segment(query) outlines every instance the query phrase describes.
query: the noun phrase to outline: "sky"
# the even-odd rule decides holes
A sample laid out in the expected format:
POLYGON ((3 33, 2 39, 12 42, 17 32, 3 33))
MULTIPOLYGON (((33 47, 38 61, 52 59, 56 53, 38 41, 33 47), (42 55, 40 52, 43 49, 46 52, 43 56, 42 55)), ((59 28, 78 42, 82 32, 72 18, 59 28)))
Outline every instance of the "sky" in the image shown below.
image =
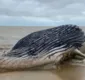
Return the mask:
POLYGON ((74 24, 82 26, 85 26, 85 0, 0 0, 0 26, 56 26, 64 24, 74 24))

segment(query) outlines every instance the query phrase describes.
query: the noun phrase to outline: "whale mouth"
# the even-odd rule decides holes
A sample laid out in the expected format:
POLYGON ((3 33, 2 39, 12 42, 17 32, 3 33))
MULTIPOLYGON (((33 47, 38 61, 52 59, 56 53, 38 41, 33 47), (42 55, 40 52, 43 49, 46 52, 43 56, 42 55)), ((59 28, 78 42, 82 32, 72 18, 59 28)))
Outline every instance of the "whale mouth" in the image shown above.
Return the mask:
POLYGON ((26 69, 31 68, 38 67, 39 66, 43 66, 44 64, 48 65, 46 64, 52 63, 56 63, 57 66, 59 62, 67 62, 73 65, 73 64, 76 65, 81 65, 81 64, 85 58, 85 54, 80 51, 81 50, 76 49, 73 47, 68 49, 64 48, 66 49, 62 48, 57 50, 53 49, 51 53, 50 51, 49 54, 44 55, 46 56, 35 58, 31 58, 33 59, 26 57, 14 57, 6 56, 6 55, 1 58, 0 57, 1 63, 0 61, 1 67, 0 65, 1 68, 10 69, 23 69, 28 68, 26 69))

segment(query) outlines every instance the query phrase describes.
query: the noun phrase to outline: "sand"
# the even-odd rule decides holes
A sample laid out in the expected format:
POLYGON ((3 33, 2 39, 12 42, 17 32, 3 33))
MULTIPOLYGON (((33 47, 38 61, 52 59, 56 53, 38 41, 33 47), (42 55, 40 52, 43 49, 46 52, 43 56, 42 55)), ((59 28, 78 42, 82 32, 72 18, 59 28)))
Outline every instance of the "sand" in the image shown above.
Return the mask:
MULTIPOLYGON (((85 72, 85 67, 83 66, 77 66, 68 64, 64 64, 64 66, 63 64, 59 70, 46 70, 30 71, 18 71, 10 72, 0 73, 0 80, 85 80, 85 74, 84 76, 85 72)), ((21 38, 26 35, 31 33, 32 32, 48 28, 49 27, 0 27, 0 53, 5 52, 11 49, 16 42, 21 38)), ((84 31, 85 31, 85 28, 83 27, 82 27, 84 31)), ((84 50, 84 46, 82 49, 84 50)))

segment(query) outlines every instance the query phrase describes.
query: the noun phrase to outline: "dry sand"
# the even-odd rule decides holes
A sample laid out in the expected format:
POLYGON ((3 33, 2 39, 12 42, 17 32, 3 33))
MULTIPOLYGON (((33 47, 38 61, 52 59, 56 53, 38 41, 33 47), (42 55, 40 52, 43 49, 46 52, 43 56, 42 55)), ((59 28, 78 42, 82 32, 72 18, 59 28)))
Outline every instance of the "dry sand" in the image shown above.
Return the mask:
MULTIPOLYGON (((18 71, 12 72, 0 73, 0 80, 85 80, 85 74, 84 76, 85 72, 85 67, 83 66, 77 66, 65 64, 62 66, 61 65, 61 69, 57 70, 53 70, 45 71, 47 70, 40 71, 42 70, 34 71, 18 71)), ((48 28, 49 27, 0 27, 0 53, 4 52, 8 50, 10 50, 11 47, 12 49, 12 47, 19 39, 28 34, 35 31, 48 28)), ((82 29, 85 31, 85 28, 82 29)))

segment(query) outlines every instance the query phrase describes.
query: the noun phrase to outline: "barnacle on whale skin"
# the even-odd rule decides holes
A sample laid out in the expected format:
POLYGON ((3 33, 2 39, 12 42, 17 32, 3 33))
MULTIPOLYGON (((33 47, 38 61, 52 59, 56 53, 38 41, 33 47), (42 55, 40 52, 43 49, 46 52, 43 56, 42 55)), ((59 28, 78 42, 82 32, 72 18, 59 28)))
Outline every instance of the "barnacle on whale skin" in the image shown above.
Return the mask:
POLYGON ((75 54, 71 54, 74 52, 76 53, 75 55, 78 55, 84 58, 85 58, 85 54, 82 53, 79 49, 85 41, 85 36, 83 30, 79 28, 80 27, 76 25, 72 25, 68 24, 70 25, 66 24, 68 25, 63 25, 52 28, 39 31, 35 32, 32 33, 19 40, 14 46, 11 51, 6 54, 1 56, 0 59, 0 68, 12 69, 27 68, 33 67, 45 64, 52 63, 56 62, 57 63, 67 58, 73 57, 74 55, 75 54), (69 54, 70 52, 70 56, 69 54))

